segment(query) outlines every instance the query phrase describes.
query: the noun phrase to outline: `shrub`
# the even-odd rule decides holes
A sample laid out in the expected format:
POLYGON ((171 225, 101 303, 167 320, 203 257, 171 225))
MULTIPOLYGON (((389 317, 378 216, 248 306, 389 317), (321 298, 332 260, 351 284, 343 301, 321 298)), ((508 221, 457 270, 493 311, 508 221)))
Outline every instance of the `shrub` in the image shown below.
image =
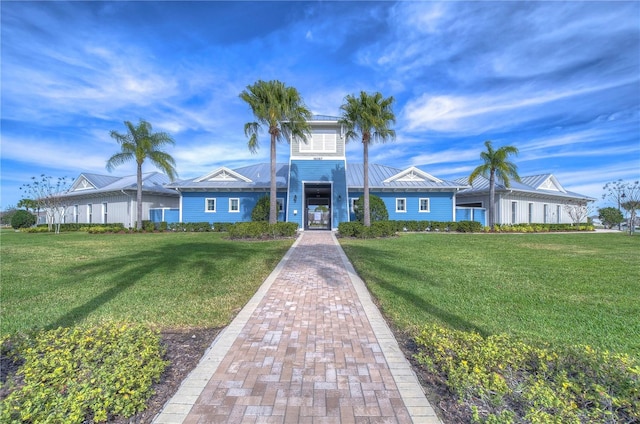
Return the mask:
POLYGON ((213 223, 212 226, 212 231, 217 232, 228 232, 229 228, 229 227, 233 225, 233 223, 223 222, 219 222, 221 223, 213 223))
POLYGON ((392 236, 396 234, 395 226, 393 221, 386 221, 372 222, 371 227, 365 227, 360 221, 356 221, 350 222, 339 223, 338 230, 340 236, 344 237, 367 238, 375 238, 392 236))
POLYGON ((160 221, 162 222, 158 223, 157 228, 158 230, 163 232, 168 230, 168 223, 165 221, 160 221))
POLYGON ((36 224, 36 217, 31 213, 25 210, 18 210, 11 216, 11 227, 15 229, 28 228, 36 224))
POLYGON ((640 404, 637 399, 640 392, 640 364, 638 360, 625 355, 597 351, 587 346, 554 349, 548 346, 532 346, 505 335, 495 335, 484 337, 476 333, 448 329, 435 325, 429 325, 424 327, 415 339, 419 352, 414 356, 419 364, 438 378, 469 408, 474 422, 571 422, 580 423, 603 422, 635 422, 640 419, 640 404))
MULTIPOLYGON (((388 221, 388 212, 383 200, 379 197, 375 195, 369 194, 369 205, 371 222, 380 221, 388 221)), ((354 205, 354 210, 356 218, 359 222, 364 222, 364 196, 360 196, 356 201, 354 205)))
POLYGON ((143 220, 142 223, 142 227, 143 231, 147 232, 151 232, 155 231, 155 225, 153 221, 147 220, 143 220))
POLYGON ((474 221, 459 221, 461 222, 457 222, 457 226, 456 231, 465 233, 470 232, 482 232, 483 228, 482 224, 478 222, 474 221))
POLYGON ((173 231, 184 232, 208 232, 212 231, 212 224, 205 222, 197 222, 193 223, 172 223, 168 225, 169 230, 173 231))
POLYGON ((291 223, 279 222, 275 224, 270 224, 265 221, 258 221, 256 222, 242 222, 231 225, 228 229, 228 235, 230 239, 261 239, 283 237, 294 237, 299 226, 295 223, 291 223))
POLYGON ((252 221, 269 221, 270 205, 270 196, 266 195, 258 199, 257 203, 252 211, 251 216, 252 221))
POLYGON ((108 324, 84 329, 76 328, 62 328, 41 332, 16 342, 13 349, 23 363, 17 372, 23 381, 23 385, 9 394, 0 406, 0 421, 7 423, 30 422, 63 422, 67 423, 104 422, 115 416, 130 417, 145 409, 147 400, 153 393, 152 384, 158 381, 167 364, 162 358, 164 353, 158 335, 145 327, 122 324, 108 324))

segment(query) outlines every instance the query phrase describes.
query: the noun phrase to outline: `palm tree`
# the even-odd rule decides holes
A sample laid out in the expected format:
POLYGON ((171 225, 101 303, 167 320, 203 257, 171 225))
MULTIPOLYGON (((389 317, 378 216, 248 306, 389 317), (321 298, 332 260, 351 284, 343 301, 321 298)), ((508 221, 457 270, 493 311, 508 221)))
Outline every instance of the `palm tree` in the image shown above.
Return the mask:
POLYGON ((173 181, 177 176, 174 158, 160 148, 166 145, 174 145, 175 142, 171 136, 164 132, 153 133, 151 124, 141 119, 136 127, 130 121, 125 121, 124 123, 128 131, 125 135, 112 130, 109 135, 116 140, 120 145, 121 151, 108 159, 106 166, 107 170, 112 171, 115 167, 135 159, 137 166, 137 194, 136 198, 137 208, 137 222, 136 227, 139 231, 142 227, 142 164, 148 159, 154 165, 161 170, 173 181))
POLYGON ((369 144, 375 142, 384 142, 395 139, 395 130, 390 129, 391 124, 395 124, 395 116, 392 110, 393 97, 384 98, 378 91, 371 95, 361 90, 359 98, 350 94, 345 98, 345 102, 340 108, 343 114, 338 122, 346 128, 345 137, 347 142, 351 140, 360 139, 363 145, 364 193, 364 225, 369 227, 371 223, 369 200, 368 155, 369 144))
POLYGON ((517 172, 517 166, 508 160, 509 155, 518 155, 518 149, 513 146, 503 146, 494 151, 491 140, 484 143, 488 150, 481 152, 480 156, 484 162, 473 170, 468 179, 470 185, 474 180, 481 175, 489 179, 489 225, 493 231, 495 224, 495 184, 496 178, 502 180, 506 188, 510 187, 511 178, 518 182, 520 178, 517 172))
POLYGON ((308 122, 312 116, 296 89, 276 80, 266 82, 259 80, 248 87, 238 96, 249 105, 256 121, 247 123, 244 127, 245 136, 249 137, 248 148, 254 154, 259 147, 258 138, 258 133, 264 126, 270 136, 270 197, 269 224, 275 224, 277 220, 276 173, 276 143, 280 141, 289 142, 292 137, 301 138, 305 143, 310 133, 310 126, 308 122))

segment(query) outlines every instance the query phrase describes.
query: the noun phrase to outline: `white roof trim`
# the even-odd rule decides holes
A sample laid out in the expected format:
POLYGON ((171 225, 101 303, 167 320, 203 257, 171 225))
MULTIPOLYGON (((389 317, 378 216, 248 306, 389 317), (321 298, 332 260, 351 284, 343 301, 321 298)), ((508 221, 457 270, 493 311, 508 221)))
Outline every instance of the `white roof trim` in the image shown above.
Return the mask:
POLYGON ((438 183, 442 183, 443 181, 413 166, 395 175, 390 177, 383 181, 383 183, 399 182, 416 181, 421 181, 429 180, 438 183))
POLYGON ((548 178, 537 187, 536 186, 536 190, 542 190, 557 191, 565 193, 567 192, 553 175, 550 175, 548 178))
POLYGON ((198 178, 193 181, 198 182, 212 181, 223 182, 233 182, 242 181, 251 184, 252 180, 226 167, 220 167, 214 171, 204 176, 198 178))
POLYGON ((78 177, 78 178, 74 183, 70 191, 75 191, 94 190, 98 188, 93 184, 83 175, 82 175, 78 177))

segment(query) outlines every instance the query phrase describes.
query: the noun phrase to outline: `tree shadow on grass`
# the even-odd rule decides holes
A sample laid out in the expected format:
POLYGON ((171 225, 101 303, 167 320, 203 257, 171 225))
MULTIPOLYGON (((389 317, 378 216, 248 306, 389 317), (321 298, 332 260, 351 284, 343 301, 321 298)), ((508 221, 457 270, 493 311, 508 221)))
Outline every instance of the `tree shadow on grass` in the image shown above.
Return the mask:
MULTIPOLYGON (((485 337, 490 334, 484 329, 474 324, 460 316, 443 309, 428 301, 422 297, 416 295, 416 293, 393 284, 379 277, 375 283, 384 290, 402 299, 407 303, 447 324, 452 328, 465 331, 474 331, 485 337)), ((416 270, 405 268, 394 264, 401 263, 403 258, 399 254, 395 255, 385 252, 384 260, 378 261, 385 273, 401 275, 409 281, 415 281, 421 284, 426 284, 436 286, 443 286, 439 282, 425 278, 425 275, 416 270)), ((369 247, 359 245, 358 250, 364 252, 362 256, 368 258, 381 258, 381 252, 369 247)))
MULTIPOLYGON (((84 303, 71 309, 45 327, 47 329, 72 326, 86 319, 91 313, 112 302, 132 289, 151 274, 168 276, 178 273, 181 267, 188 265, 192 274, 202 280, 214 278, 220 271, 217 260, 230 259, 240 267, 253 250, 251 245, 237 243, 232 246, 225 244, 199 243, 182 243, 174 245, 157 247, 139 251, 133 254, 126 254, 104 258, 96 258, 82 264, 67 268, 68 274, 65 279, 70 290, 76 285, 86 281, 103 280, 105 289, 84 303)), ((201 290, 204 297, 207 291, 204 285, 201 290)), ((148 282, 143 282, 148 289, 148 282)))

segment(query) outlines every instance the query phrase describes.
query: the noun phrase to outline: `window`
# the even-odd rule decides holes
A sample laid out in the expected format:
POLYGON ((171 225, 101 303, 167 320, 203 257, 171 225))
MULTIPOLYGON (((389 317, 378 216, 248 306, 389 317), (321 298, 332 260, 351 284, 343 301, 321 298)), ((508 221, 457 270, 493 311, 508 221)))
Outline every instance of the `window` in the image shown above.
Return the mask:
POLYGON ((557 205, 557 223, 561 223, 562 216, 561 211, 562 213, 562 209, 561 205, 557 205))
POLYGON ((336 151, 336 146, 337 134, 333 131, 328 130, 326 131, 318 131, 313 133, 311 137, 307 139, 307 143, 301 140, 299 142, 299 148, 300 152, 335 153, 336 151))
POLYGON ((235 213, 239 212, 239 198, 230 198, 229 201, 229 212, 231 212, 235 213))
POLYGON ((216 212, 216 199, 214 198, 206 198, 205 201, 205 212, 216 212))
POLYGON ((103 203, 102 203, 103 221, 104 224, 108 223, 107 222, 107 203, 105 202, 103 203))
POLYGON ((277 205, 277 209, 278 213, 279 213, 283 212, 284 208, 284 200, 280 198, 277 198, 276 201, 277 205))
POLYGON ((529 203, 528 206, 528 223, 532 223, 533 221, 533 209, 534 205, 533 203, 529 203))
POLYGON ((73 221, 74 223, 78 223, 79 221, 79 205, 74 205, 73 210, 73 221))
POLYGON ((406 199, 404 198, 397 198, 396 201, 396 212, 406 212, 406 199))
POLYGON ((517 202, 512 202, 511 205, 511 220, 512 224, 516 224, 517 222, 517 202))
POLYGON ((351 210, 350 208, 351 213, 355 213, 356 209, 356 203, 359 198, 351 198, 350 200, 351 206, 351 210))
POLYGON ((430 199, 428 198, 420 198, 419 201, 419 212, 429 212, 430 210, 430 199))
POLYGON ((92 223, 92 204, 88 204, 87 207, 87 219, 88 223, 92 223))

